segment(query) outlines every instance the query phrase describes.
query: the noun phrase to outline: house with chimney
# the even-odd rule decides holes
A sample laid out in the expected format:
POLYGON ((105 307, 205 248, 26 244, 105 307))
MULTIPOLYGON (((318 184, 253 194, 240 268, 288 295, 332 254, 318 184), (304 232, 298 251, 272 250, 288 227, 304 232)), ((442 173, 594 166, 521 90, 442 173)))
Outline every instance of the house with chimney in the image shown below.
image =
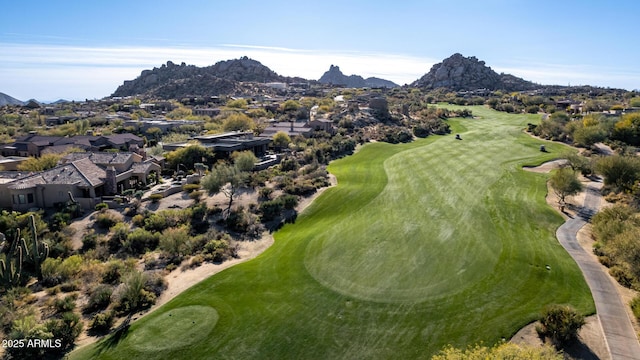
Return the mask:
POLYGON ((58 166, 42 172, 29 172, 8 174, 0 172, 0 208, 21 211, 26 211, 33 208, 54 208, 68 202, 70 193, 83 209, 90 210, 102 201, 102 196, 111 196, 119 194, 128 189, 142 188, 148 184, 153 172, 156 179, 162 167, 152 160, 143 160, 143 156, 135 153, 127 152, 112 153, 88 152, 86 153, 73 153, 66 156, 60 161, 58 166))

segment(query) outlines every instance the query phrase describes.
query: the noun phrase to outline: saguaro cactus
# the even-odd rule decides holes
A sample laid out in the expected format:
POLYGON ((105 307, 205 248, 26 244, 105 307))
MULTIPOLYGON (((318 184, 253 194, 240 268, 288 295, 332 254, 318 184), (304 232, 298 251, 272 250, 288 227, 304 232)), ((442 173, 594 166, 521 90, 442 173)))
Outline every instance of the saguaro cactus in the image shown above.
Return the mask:
POLYGON ((41 266, 43 261, 45 260, 49 253, 49 248, 47 244, 39 242, 37 234, 37 230, 35 224, 35 219, 34 215, 30 215, 30 222, 29 224, 32 234, 28 244, 24 238, 21 239, 21 244, 24 250, 24 255, 26 260, 33 264, 36 276, 38 280, 42 280, 42 275, 41 266))
MULTIPOLYGON (((9 251, 5 253, 5 257, 0 260, 0 284, 5 287, 11 287, 19 285, 21 280, 23 259, 22 254, 22 248, 16 245, 19 243, 20 235, 20 231, 18 228, 15 240, 11 243, 9 251)), ((4 240, 2 243, 0 248, 4 249, 7 244, 4 234, 0 233, 0 237, 4 240)))
POLYGON ((22 250, 20 247, 16 250, 17 254, 7 254, 6 259, 0 259, 0 284, 7 288, 16 286, 20 284, 22 269, 22 250))

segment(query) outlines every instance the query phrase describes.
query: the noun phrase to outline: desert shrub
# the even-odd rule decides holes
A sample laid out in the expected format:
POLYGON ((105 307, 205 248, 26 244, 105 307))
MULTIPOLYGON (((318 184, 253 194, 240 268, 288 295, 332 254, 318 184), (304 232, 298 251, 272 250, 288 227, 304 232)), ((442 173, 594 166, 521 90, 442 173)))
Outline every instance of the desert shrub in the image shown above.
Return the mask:
POLYGON ((81 288, 81 284, 80 280, 74 280, 70 281, 66 281, 60 285, 60 290, 65 293, 77 291, 81 288))
POLYGON ((57 258, 48 258, 44 260, 41 266, 42 275, 44 285, 51 286, 59 284, 67 280, 80 272, 82 265, 82 259, 80 255, 74 255, 64 260, 57 258))
POLYGON ((158 245, 160 236, 157 232, 153 233, 144 229, 138 228, 129 233, 126 239, 123 244, 123 248, 127 251, 133 254, 141 254, 147 251, 154 250, 158 245))
POLYGON ((159 213, 152 214, 144 220, 144 229, 150 231, 162 231, 169 227, 166 217, 159 213))
POLYGON ((142 227, 144 226, 145 216, 141 214, 137 214, 133 216, 131 221, 135 226, 142 227))
POLYGON ((58 258, 46 258, 41 265, 42 279, 43 283, 47 286, 52 286, 61 283, 63 279, 59 271, 60 264, 62 263, 62 259, 58 258))
POLYGON ((183 271, 185 269, 194 268, 200 266, 205 260, 205 256, 201 254, 197 254, 191 258, 186 266, 183 267, 183 271))
POLYGON ((269 221, 279 216, 281 212, 284 207, 283 201, 279 199, 272 200, 266 201, 260 204, 260 211, 262 215, 262 221, 269 221))
POLYGON ((182 190, 189 193, 200 189, 200 185, 198 184, 186 184, 182 186, 182 190))
POLYGON ((636 319, 640 321, 640 295, 638 295, 633 298, 630 303, 630 306, 634 315, 636 318, 636 319))
MULTIPOLYGON (((10 314, 14 315, 13 319, 10 323, 10 330, 5 338, 9 340, 30 340, 41 339, 45 340, 53 338, 53 334, 50 333, 45 325, 38 323, 34 314, 10 314)), ((6 352, 4 358, 9 359, 40 359, 45 358, 47 349, 40 347, 17 346, 15 347, 6 347, 6 352)), ((8 320, 7 317, 2 319, 8 320)))
POLYGON ((176 228, 169 228, 163 231, 159 241, 159 248, 168 255, 171 256, 179 257, 187 253, 187 242, 189 239, 189 230, 187 226, 183 226, 176 228))
POLYGON ((615 265, 609 269, 609 274, 624 287, 631 288, 633 284, 634 280, 632 275, 627 272, 623 267, 615 265))
POLYGON ((63 313, 71 311, 75 309, 77 296, 75 295, 69 295, 62 298, 56 298, 54 301, 54 309, 56 313, 63 313))
POLYGON ((111 233, 111 237, 109 239, 107 243, 108 246, 111 251, 116 251, 120 249, 123 245, 126 240, 129 233, 130 233, 131 229, 129 225, 125 223, 119 223, 110 228, 111 233))
POLYGON ((557 347, 558 346, 564 344, 575 339, 576 339, 578 331, 585 323, 584 316, 576 312, 576 310, 569 306, 557 305, 550 305, 543 310, 542 318, 540 320, 541 325, 536 329, 540 335, 549 337, 557 347))
POLYGON ((57 319, 52 319, 46 322, 45 326, 48 332, 52 334, 54 339, 60 339, 62 342, 62 346, 57 350, 64 351, 73 345, 76 339, 80 334, 82 332, 83 326, 79 316, 75 313, 71 312, 62 313, 62 317, 57 319))
POLYGON ((105 284, 100 284, 89 291, 87 303, 84 309, 86 313, 87 312, 92 312, 98 310, 104 309, 108 307, 111 301, 111 297, 114 289, 110 286, 105 284))
POLYGON ((108 229, 117 224, 123 221, 123 216, 118 213, 114 211, 107 211, 96 214, 95 223, 101 228, 108 229))
POLYGON ((60 257, 64 258, 70 255, 74 251, 73 247, 73 243, 71 237, 72 232, 70 228, 66 228, 61 231, 57 231, 50 233, 48 237, 44 239, 44 242, 48 244, 49 248, 49 257, 60 257))
POLYGON ((259 193, 260 197, 264 199, 269 199, 274 190, 270 187, 262 187, 261 189, 260 187, 259 193))
POLYGON ((160 201, 163 197, 163 195, 158 193, 154 193, 156 194, 152 194, 148 197, 149 199, 152 203, 156 203, 160 201))
POLYGON ((295 195, 285 194, 279 197, 279 198, 282 202, 283 205, 285 209, 293 209, 298 203, 298 199, 295 195))
POLYGON ((153 213, 144 220, 144 228, 147 230, 160 232, 170 227, 175 227, 190 222, 192 215, 192 209, 184 209, 180 210, 168 209, 153 213))
POLYGON ((109 208, 107 203, 102 202, 95 205, 95 210, 98 211, 103 211, 108 209, 109 208))
POLYGON ((221 262, 231 257, 235 256, 235 251, 230 245, 228 241, 224 239, 218 239, 216 240, 210 240, 204 247, 203 252, 205 255, 205 259, 210 261, 217 262, 221 262))
POLYGON ((162 292, 167 289, 168 285, 166 281, 160 272, 146 272, 144 287, 144 289, 154 294, 156 297, 161 295, 162 292))
POLYGON ((123 275, 127 272, 132 269, 133 266, 124 262, 121 260, 112 260, 106 263, 105 270, 102 278, 102 282, 106 284, 110 284, 114 285, 120 282, 123 275))
POLYGON ((204 191, 198 190, 196 191, 192 191, 194 192, 189 193, 189 198, 197 202, 199 202, 201 198, 201 197, 204 193, 204 191))
POLYGON ((110 311, 107 311, 95 314, 91 319, 89 325, 89 329, 94 332, 103 333, 109 331, 113 325, 114 321, 114 314, 110 311))
POLYGON ((190 222, 191 228, 194 233, 198 234, 206 232, 209 227, 208 216, 210 211, 207 207, 206 203, 200 203, 195 205, 191 209, 191 215, 190 222))
POLYGON ((84 234, 82 238, 82 251, 85 252, 87 251, 95 248, 98 242, 98 236, 92 228, 91 230, 84 234))
POLYGON ((551 347, 547 345, 540 347, 504 342, 496 345, 490 348, 479 344, 462 349, 455 348, 450 345, 446 347, 433 357, 432 360, 478 360, 482 359, 501 360, 526 359, 547 360, 560 360, 564 359, 563 355, 557 352, 551 347))
POLYGON ((155 303, 156 295, 144 288, 147 280, 147 274, 134 270, 129 273, 125 279, 118 297, 118 302, 116 309, 122 312, 128 313, 132 313, 139 310, 148 308, 155 303))

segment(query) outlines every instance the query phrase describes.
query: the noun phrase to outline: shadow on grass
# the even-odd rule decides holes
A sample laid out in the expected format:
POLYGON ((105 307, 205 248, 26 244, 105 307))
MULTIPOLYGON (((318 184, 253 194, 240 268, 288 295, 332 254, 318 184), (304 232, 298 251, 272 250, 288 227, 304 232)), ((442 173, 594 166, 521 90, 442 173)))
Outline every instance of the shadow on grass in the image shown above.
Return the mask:
POLYGON ((106 351, 108 351, 116 346, 129 335, 129 331, 131 319, 133 314, 127 315, 127 317, 120 326, 119 326, 107 337, 103 340, 98 343, 96 347, 97 351, 96 353, 100 354, 106 351))

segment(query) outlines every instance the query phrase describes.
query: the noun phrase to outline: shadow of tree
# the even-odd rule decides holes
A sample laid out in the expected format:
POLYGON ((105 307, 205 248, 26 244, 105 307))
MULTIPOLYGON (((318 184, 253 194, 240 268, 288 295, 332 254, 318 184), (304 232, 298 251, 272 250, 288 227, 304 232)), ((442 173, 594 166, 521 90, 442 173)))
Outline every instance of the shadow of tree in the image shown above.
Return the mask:
POLYGON ((131 320, 133 314, 129 314, 122 324, 115 329, 110 335, 98 343, 97 347, 97 354, 100 354, 111 349, 116 346, 129 335, 129 329, 131 320))
POLYGON ((559 348, 572 359, 589 360, 598 360, 601 358, 596 354, 595 354, 591 348, 579 339, 577 339, 559 348))

